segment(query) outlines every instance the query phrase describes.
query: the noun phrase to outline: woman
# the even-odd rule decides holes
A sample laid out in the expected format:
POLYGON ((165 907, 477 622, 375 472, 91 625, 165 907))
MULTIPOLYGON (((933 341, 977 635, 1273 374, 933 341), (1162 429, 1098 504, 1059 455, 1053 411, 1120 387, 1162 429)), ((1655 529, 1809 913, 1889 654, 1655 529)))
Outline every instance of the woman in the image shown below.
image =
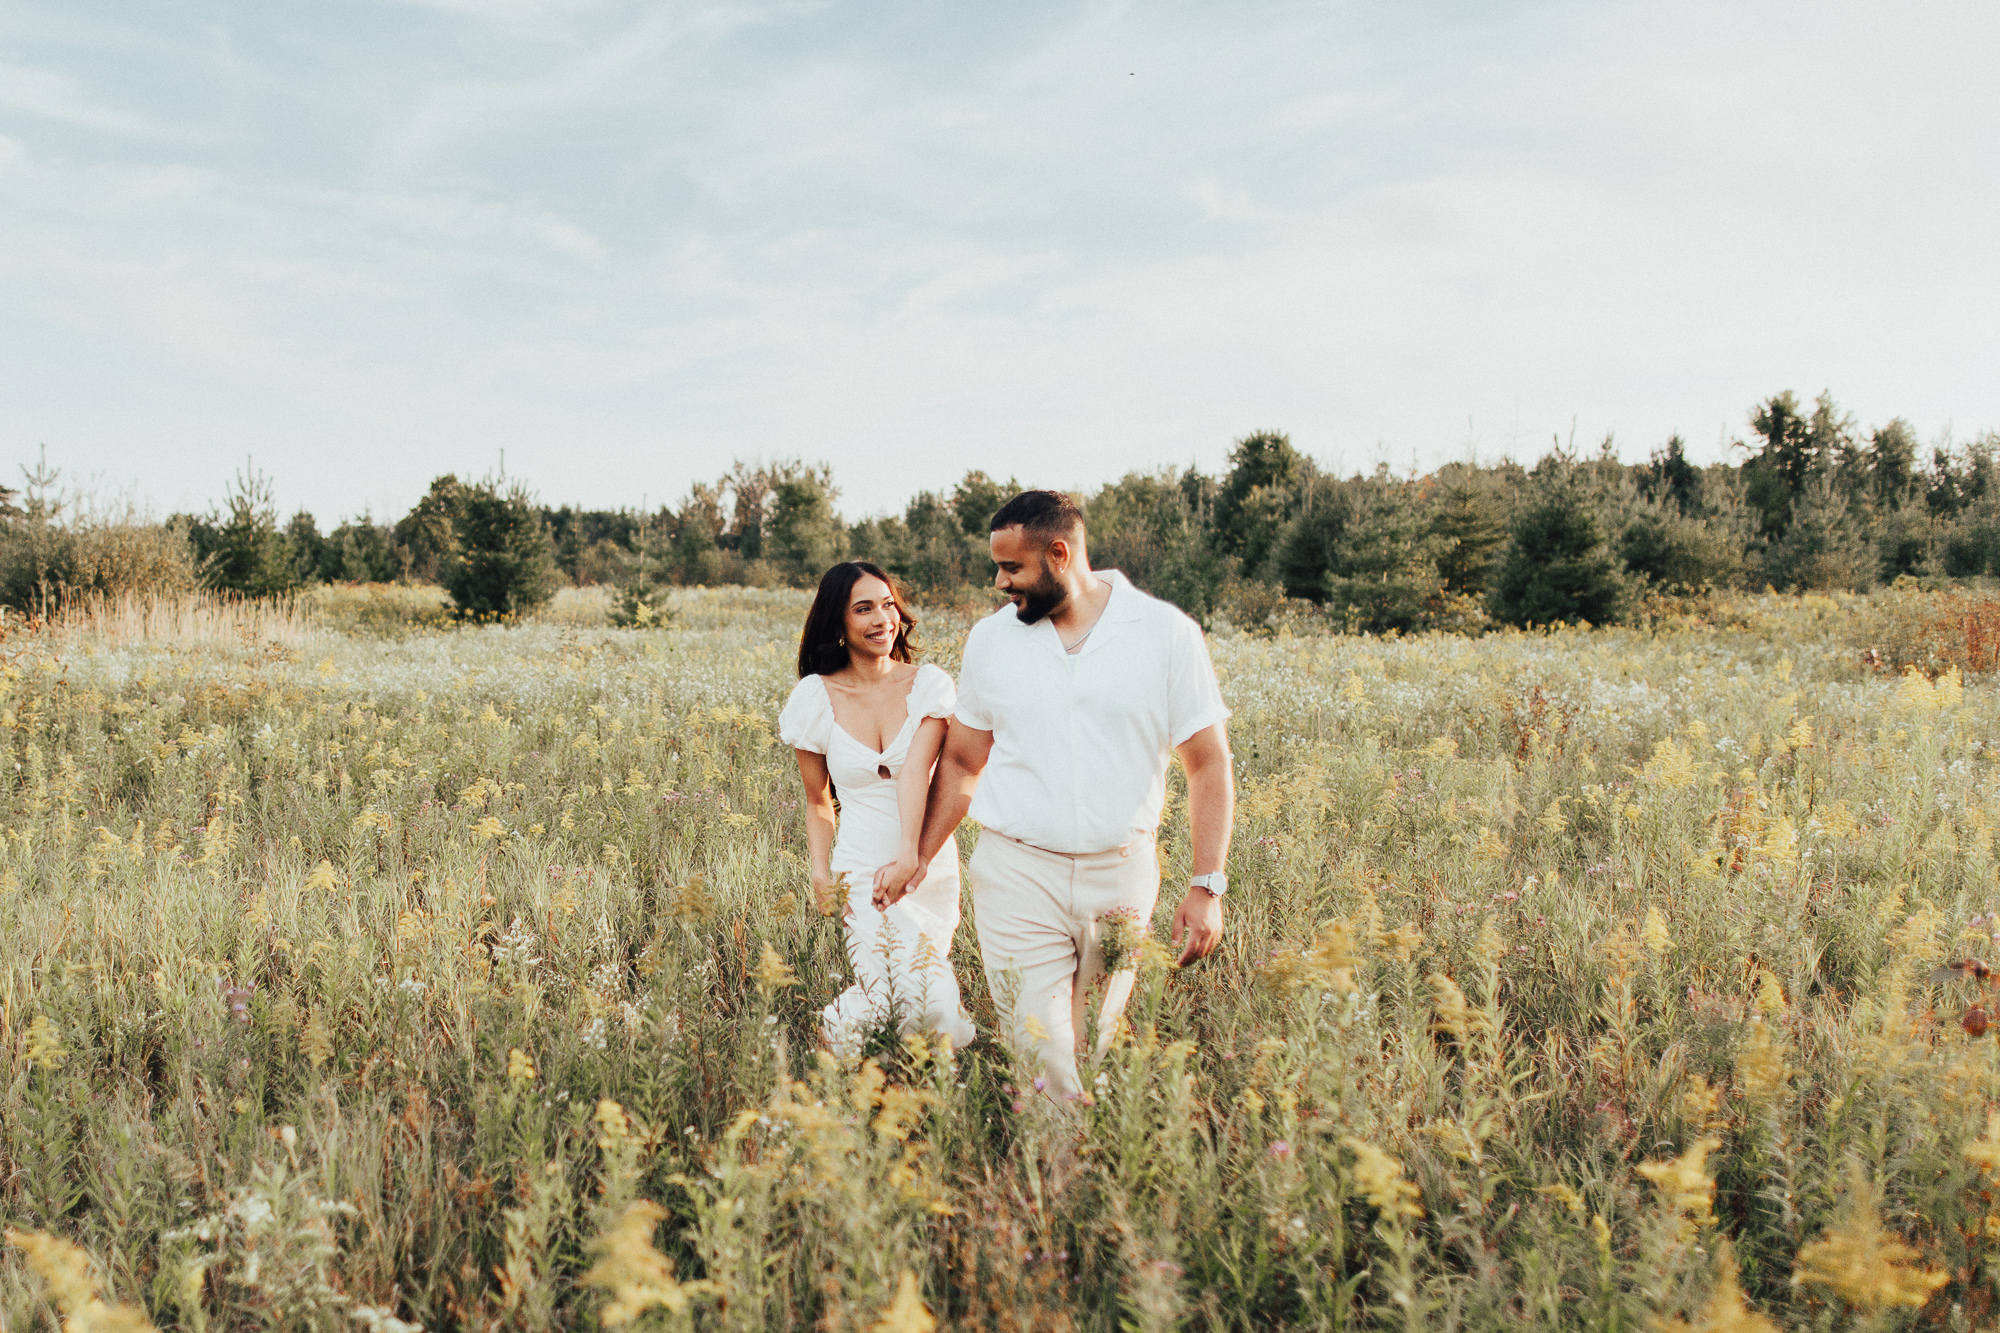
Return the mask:
POLYGON ((813 889, 825 911, 845 879, 847 947, 857 981, 823 1012, 828 1044, 842 1056, 856 1055, 869 1036, 895 1020, 900 1031, 938 1033, 963 1046, 974 1036, 947 956, 959 916, 960 878, 955 846, 947 842, 913 891, 882 911, 871 904, 877 868, 900 863, 905 879, 914 868, 931 772, 942 745, 956 690, 949 675, 935 665, 914 666, 910 646, 911 619, 891 578, 872 562, 843 562, 826 571, 807 617, 798 659, 799 680, 779 718, 779 737, 795 748, 806 797, 806 825, 813 889), (837 835, 834 796, 840 800, 837 835))

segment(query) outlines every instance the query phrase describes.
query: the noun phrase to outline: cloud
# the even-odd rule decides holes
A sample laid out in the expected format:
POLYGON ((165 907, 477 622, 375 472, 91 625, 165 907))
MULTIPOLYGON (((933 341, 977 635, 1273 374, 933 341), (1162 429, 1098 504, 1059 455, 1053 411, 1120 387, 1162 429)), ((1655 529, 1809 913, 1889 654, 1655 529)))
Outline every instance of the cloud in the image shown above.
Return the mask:
POLYGON ((161 136, 161 130, 150 122, 91 102, 78 89, 76 79, 56 71, 9 64, 0 66, 0 107, 73 125, 124 135, 152 138, 161 136))
POLYGON ((42 20, 9 48, 41 81, 0 83, 0 95, 105 116, 81 90, 111 88, 184 133, 79 137, 45 110, 6 121, 0 161, 0 451, 48 445, 86 471, 146 479, 164 508, 206 505, 247 450, 316 513, 401 512, 437 471, 485 471, 497 449, 552 500, 599 504, 673 495, 742 454, 832 460, 855 513, 890 508, 973 467, 1072 486, 1171 460, 1217 467, 1234 436, 1267 425, 1348 466, 1541 449, 1552 431, 1613 431, 1638 455, 1673 429, 1706 444, 1765 392, 1829 386, 1867 421, 1908 414, 1925 430, 2000 422, 1986 294, 2000 289, 1991 235, 2000 193, 1980 154, 2000 124, 1972 56, 1982 18, 1948 0, 1937 32, 1882 31, 1855 6, 1830 5, 1810 30, 1710 2, 1674 16, 1624 1, 1411 11, 1274 3, 940 8, 925 4, 656 6, 620 0, 393 3, 305 13, 243 6, 192 36, 141 10, 87 31, 59 18, 57 0, 22 0, 42 20))

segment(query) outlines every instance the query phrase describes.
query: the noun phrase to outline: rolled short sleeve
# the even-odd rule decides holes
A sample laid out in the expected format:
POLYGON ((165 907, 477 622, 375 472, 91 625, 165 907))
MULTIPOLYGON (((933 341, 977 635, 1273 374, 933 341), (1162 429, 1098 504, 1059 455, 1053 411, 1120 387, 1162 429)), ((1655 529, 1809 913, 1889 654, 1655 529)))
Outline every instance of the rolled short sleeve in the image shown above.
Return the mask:
POLYGON ((921 668, 913 689, 909 707, 911 715, 923 718, 950 718, 953 714, 957 691, 950 675, 938 666, 927 664, 921 668))
POLYGON ((992 703, 982 678, 982 623, 969 632, 964 651, 951 715, 954 720, 974 729, 991 732, 995 729, 992 703))
POLYGON ((808 675, 797 683, 780 714, 778 731, 781 741, 793 748, 823 755, 827 752, 831 739, 832 705, 823 681, 816 675, 808 675))
POLYGON ((1229 719, 1230 711, 1223 701, 1205 640, 1198 625, 1185 616, 1179 616, 1174 627, 1169 659, 1168 704, 1169 731, 1172 745, 1178 747, 1200 731, 1229 719))

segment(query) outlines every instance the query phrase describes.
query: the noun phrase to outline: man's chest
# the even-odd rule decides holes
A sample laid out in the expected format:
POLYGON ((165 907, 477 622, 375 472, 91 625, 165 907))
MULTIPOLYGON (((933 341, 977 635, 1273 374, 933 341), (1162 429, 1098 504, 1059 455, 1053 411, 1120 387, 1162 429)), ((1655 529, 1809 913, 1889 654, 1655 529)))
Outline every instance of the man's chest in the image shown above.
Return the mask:
POLYGON ((1067 655, 1052 648, 1019 654, 995 689, 1001 725, 1012 722, 1032 731, 1046 726, 1136 728, 1166 725, 1167 684, 1164 660, 1160 656, 1132 650, 1136 646, 1124 643, 1067 655))

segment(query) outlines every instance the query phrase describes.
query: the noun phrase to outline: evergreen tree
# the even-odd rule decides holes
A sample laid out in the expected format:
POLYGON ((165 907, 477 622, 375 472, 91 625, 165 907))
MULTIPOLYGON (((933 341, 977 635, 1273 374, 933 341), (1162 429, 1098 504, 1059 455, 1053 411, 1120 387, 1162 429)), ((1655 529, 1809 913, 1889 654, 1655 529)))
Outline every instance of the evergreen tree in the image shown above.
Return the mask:
POLYGON ((1642 474, 1641 490, 1649 498, 1672 504, 1682 514, 1695 512, 1701 505, 1701 472, 1687 460, 1684 442, 1678 434, 1673 434, 1662 448, 1654 451, 1642 474))
POLYGON ((234 478, 222 513, 190 521, 188 531, 200 566, 202 582, 209 587, 253 597, 269 596, 289 591, 302 581, 288 539, 277 523, 270 480, 261 474, 247 470, 234 478))
POLYGON ((1449 592, 1472 595, 1484 590, 1507 539, 1504 498, 1492 481, 1492 475, 1465 464, 1454 464, 1440 470, 1434 489, 1431 531, 1435 541, 1437 572, 1449 592))
POLYGON ((393 536, 396 544, 408 553, 408 576, 420 583, 441 583, 456 556, 457 533, 467 489, 452 473, 435 478, 426 493, 406 516, 395 525, 393 536))
POLYGON ((444 570, 444 585, 461 616, 488 619, 511 618, 542 604, 554 593, 556 578, 553 544, 540 511, 524 488, 517 484, 503 491, 497 480, 459 486, 453 526, 454 548, 444 570))
POLYGON ((1623 619, 1632 593, 1611 550, 1596 509, 1575 476, 1573 463, 1558 454, 1544 459, 1536 468, 1533 494, 1512 525, 1510 541, 1488 601, 1488 608, 1497 619, 1522 626, 1585 622, 1602 625, 1623 619))
POLYGON ((1301 488, 1314 469, 1281 432, 1258 432, 1238 440, 1230 456, 1230 467, 1216 496, 1213 518, 1216 543, 1223 554, 1236 557, 1245 571, 1254 576, 1260 574, 1285 524, 1298 510, 1301 488))
POLYGON ((1871 434, 1867 451, 1867 468, 1872 491, 1878 500, 1890 504, 1899 503, 1915 484, 1917 443, 1914 429, 1903 419, 1897 417, 1871 434))
POLYGON ((1759 514, 1761 531, 1769 538, 1781 534, 1789 520, 1792 500, 1805 481, 1813 462, 1808 423, 1791 390, 1772 396, 1751 414, 1752 429, 1763 442, 1761 450, 1745 464, 1744 471, 1749 484, 1749 501, 1759 514))
POLYGON ((1824 471, 1813 474, 1794 502, 1790 522, 1765 557, 1766 578, 1773 586, 1786 590, 1866 589, 1872 584, 1878 557, 1831 471, 1824 471))

